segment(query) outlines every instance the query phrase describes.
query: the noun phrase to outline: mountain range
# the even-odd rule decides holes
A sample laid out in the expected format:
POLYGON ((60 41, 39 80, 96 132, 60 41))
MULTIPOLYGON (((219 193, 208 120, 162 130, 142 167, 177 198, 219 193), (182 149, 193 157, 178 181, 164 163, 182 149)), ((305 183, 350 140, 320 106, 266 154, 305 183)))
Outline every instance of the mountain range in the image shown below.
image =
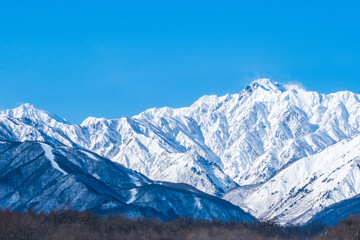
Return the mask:
MULTIPOLYGON (((111 192, 117 192, 103 202, 116 202, 115 207, 139 215, 148 213, 165 218, 177 215, 225 219, 252 219, 251 215, 244 213, 238 206, 262 221, 272 221, 282 224, 304 224, 326 218, 318 215, 331 212, 335 220, 344 216, 345 212, 328 210, 357 197, 360 192, 359 178, 360 168, 360 95, 347 91, 325 94, 309 91, 295 85, 277 83, 265 78, 253 82, 240 92, 223 96, 204 96, 189 107, 175 109, 166 107, 149 109, 133 117, 110 119, 89 117, 79 125, 72 124, 60 117, 26 104, 14 109, 0 111, 0 137, 5 145, 9 144, 15 149, 25 144, 32 144, 33 151, 39 155, 44 146, 49 146, 54 155, 63 155, 61 162, 51 161, 47 166, 58 172, 56 180, 44 177, 35 185, 44 188, 46 181, 59 183, 63 177, 93 176, 89 178, 80 178, 85 199, 103 199, 103 192, 93 193, 94 187, 87 181, 99 181, 106 186, 111 185, 111 192), (184 190, 194 198, 194 192, 208 200, 209 207, 196 215, 195 211, 180 211, 180 206, 164 209, 153 206, 136 204, 137 210, 125 210, 120 205, 126 203, 133 194, 150 186, 168 188, 169 196, 177 196, 184 190), (138 187, 127 187, 127 195, 118 190, 125 182, 113 183, 97 179, 88 168, 95 156, 106 162, 106 167, 95 170, 104 175, 116 168, 126 169, 141 179, 138 187), (75 151, 82 159, 78 169, 70 174, 66 167, 74 164, 70 157, 75 151), (224 206, 230 206, 226 216, 218 217, 224 206), (179 210, 174 214, 167 213, 168 209, 179 210)), ((34 206, 38 209, 47 210, 64 206, 56 203, 35 202, 35 195, 30 195, 27 202, 15 204, 13 208, 22 209, 34 206)), ((0 194, 2 206, 14 204, 19 197, 15 191, 0 194)), ((1 171, 1 176, 12 169, 7 164, 15 158, 4 153, 0 159, 4 164, 1 171)), ((89 208, 106 211, 101 201, 94 200, 93 206, 89 200, 89 208)), ((50 198, 59 199, 58 195, 44 192, 38 199, 50 198)), ((80 204, 70 200, 75 209, 82 209, 80 204)), ((175 206, 179 203, 172 202, 169 197, 166 204, 175 206)), ((69 192, 64 199, 77 198, 69 192)), ((155 190, 142 190, 152 192, 157 201, 155 190)), ((13 171, 27 171, 16 167, 13 171)), ((6 190, 12 184, 1 187, 6 190)), ((22 191, 28 191, 21 183, 22 191)))

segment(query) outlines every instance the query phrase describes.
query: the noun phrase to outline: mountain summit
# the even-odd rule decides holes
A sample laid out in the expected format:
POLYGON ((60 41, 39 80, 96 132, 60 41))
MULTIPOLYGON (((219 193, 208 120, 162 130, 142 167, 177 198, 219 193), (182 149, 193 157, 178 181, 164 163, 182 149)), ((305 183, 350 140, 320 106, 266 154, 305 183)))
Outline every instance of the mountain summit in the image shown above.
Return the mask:
POLYGON ((278 82, 273 82, 269 79, 265 79, 267 78, 263 79, 259 79, 252 82, 246 89, 253 88, 251 89, 255 89, 259 87, 265 90, 275 92, 282 92, 286 90, 285 87, 285 85, 277 83, 278 82))
POLYGON ((54 121, 66 124, 70 124, 68 121, 51 113, 45 111, 37 108, 29 103, 25 103, 18 107, 13 109, 9 109, 4 111, 0 111, 0 117, 2 116, 7 117, 11 117, 17 119, 19 119, 26 118, 31 120, 45 122, 45 123, 54 122, 54 121))

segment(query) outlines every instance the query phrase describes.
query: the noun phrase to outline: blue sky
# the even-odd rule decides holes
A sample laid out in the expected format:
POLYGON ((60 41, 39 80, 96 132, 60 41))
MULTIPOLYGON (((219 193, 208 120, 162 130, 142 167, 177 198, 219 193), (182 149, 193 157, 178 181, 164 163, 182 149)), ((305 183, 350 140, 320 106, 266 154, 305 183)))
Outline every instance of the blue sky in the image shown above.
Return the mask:
POLYGON ((26 102, 55 113, 75 123, 79 123, 88 116, 112 118, 134 115, 148 108, 165 106, 176 107, 188 106, 204 94, 221 94, 240 92, 253 79, 266 77, 282 83, 299 82, 307 89, 327 93, 342 90, 348 90, 360 93, 360 27, 359 1, 68 1, 2 1, 0 7, 0 109, 12 108, 26 102))

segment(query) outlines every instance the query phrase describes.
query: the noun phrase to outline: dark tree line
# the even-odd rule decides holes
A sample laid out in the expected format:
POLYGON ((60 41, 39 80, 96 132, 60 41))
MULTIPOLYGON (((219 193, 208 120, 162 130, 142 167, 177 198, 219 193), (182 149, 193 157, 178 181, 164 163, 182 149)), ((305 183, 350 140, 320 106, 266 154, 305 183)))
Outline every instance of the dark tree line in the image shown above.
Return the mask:
POLYGON ((0 210, 0 239, 14 239, 39 240, 43 239, 58 240, 66 239, 70 240, 74 239, 99 240, 111 239, 136 240, 200 240, 217 239, 221 240, 258 239, 360 239, 360 221, 358 217, 352 217, 331 228, 320 227, 304 228, 284 228, 277 225, 268 223, 254 224, 247 224, 235 222, 226 223, 218 221, 207 221, 181 218, 166 222, 161 222, 160 220, 147 218, 139 219, 130 219, 124 216, 113 216, 101 217, 89 212, 81 212, 65 210, 53 211, 47 214, 43 213, 36 213, 31 210, 25 213, 16 212, 8 210, 0 210))

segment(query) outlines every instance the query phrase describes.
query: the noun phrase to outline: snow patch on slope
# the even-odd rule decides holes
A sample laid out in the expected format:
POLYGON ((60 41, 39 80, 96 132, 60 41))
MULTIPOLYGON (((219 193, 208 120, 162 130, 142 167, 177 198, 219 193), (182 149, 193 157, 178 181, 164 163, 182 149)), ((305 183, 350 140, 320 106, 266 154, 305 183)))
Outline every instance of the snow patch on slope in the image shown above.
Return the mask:
POLYGON ((130 197, 128 201, 125 203, 129 204, 133 203, 136 199, 136 195, 138 192, 139 191, 135 188, 134 188, 129 191, 130 193, 130 197))
POLYGON ((202 205, 200 199, 196 197, 195 198, 195 205, 198 209, 202 209, 202 205))
POLYGON ((54 160, 55 158, 54 154, 52 152, 52 147, 50 145, 43 143, 41 143, 41 146, 45 153, 45 157, 49 159, 51 163, 52 167, 59 171, 65 175, 67 175, 67 174, 64 170, 60 168, 56 161, 54 160))

